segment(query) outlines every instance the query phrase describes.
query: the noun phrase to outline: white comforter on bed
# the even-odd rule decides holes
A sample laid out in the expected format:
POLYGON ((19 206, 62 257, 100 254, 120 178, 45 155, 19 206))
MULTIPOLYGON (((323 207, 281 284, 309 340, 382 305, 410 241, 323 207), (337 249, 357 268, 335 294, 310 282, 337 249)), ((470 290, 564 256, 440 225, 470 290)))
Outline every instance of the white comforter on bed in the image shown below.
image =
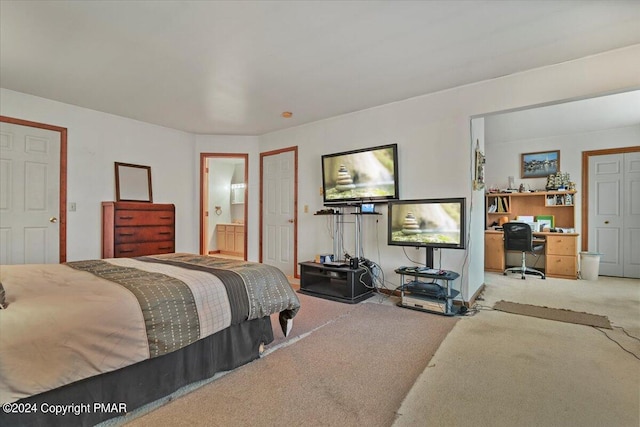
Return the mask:
MULTIPOLYGON (((147 330, 138 299, 126 287, 63 264, 55 265, 0 265, 0 280, 6 291, 7 310, 0 310, 0 403, 11 402, 99 374, 112 371, 150 358, 147 330)), ((184 282, 193 293, 198 313, 200 339, 215 333, 231 325, 230 303, 224 286, 220 280, 206 272, 189 270, 169 265, 144 262, 133 259, 110 259, 104 260, 115 265, 170 275, 184 282)), ((298 301, 294 292, 288 299, 298 301)))

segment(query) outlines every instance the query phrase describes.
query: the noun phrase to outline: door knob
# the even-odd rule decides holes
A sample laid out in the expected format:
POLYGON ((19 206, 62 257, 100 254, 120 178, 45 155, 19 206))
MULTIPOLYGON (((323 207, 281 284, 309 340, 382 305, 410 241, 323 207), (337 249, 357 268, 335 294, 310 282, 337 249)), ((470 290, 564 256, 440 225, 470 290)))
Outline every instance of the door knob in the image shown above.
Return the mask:
POLYGON ((609 224, 609 223, 608 219, 607 221, 604 221, 604 224, 609 224))
POLYGON ((48 220, 52 223, 56 223, 57 222, 57 218, 56 217, 52 217, 48 220))
POLYGON ((289 219, 288 222, 290 223, 294 223, 294 219, 289 219))

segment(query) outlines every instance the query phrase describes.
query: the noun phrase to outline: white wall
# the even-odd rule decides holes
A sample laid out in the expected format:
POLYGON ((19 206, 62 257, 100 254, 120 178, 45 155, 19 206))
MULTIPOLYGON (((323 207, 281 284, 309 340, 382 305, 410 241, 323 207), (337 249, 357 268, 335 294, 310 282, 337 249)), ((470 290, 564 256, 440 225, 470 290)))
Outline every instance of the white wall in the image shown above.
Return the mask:
POLYGON ((6 116, 68 128, 68 144, 67 201, 76 203, 77 211, 67 213, 67 261, 97 258, 101 257, 101 201, 115 201, 115 188, 114 161, 151 166, 153 201, 157 203, 174 203, 176 207, 176 251, 197 252, 197 209, 192 200, 197 200, 193 180, 194 136, 187 133, 49 100, 0 88, 0 114, 6 116))
MULTIPOLYGON (((201 152, 249 153, 248 260, 258 260, 259 192, 259 153, 291 146, 299 146, 299 260, 312 259, 316 253, 332 251, 323 218, 311 215, 322 206, 320 160, 321 154, 395 142, 399 145, 401 198, 465 196, 471 207, 470 251, 442 250, 442 268, 463 272, 463 293, 471 296, 483 283, 483 225, 483 209, 475 202, 479 193, 473 193, 471 185, 472 176, 470 118, 488 113, 565 100, 599 95, 611 92, 640 87, 640 44, 603 54, 394 103, 262 136, 197 136, 3 89, 0 93, 0 114, 69 128, 68 201, 77 203, 78 211, 68 215, 68 260, 100 257, 100 201, 114 199, 113 161, 118 161, 152 166, 154 201, 177 204, 176 250, 199 252, 199 156, 201 152), (302 213, 305 205, 309 205, 309 214, 302 213)), ((392 269, 409 263, 401 248, 386 246, 386 214, 365 227, 364 252, 367 257, 382 264, 391 288, 399 283, 392 269)), ((417 253, 412 249, 406 252, 414 259, 424 260, 424 252, 417 253)))
MULTIPOLYGON (((581 97, 587 97, 640 86, 640 45, 603 54, 517 74, 386 105, 260 136, 260 149, 264 151, 290 146, 299 146, 299 206, 309 205, 309 213, 305 214, 301 209, 298 216, 298 257, 300 261, 312 259, 317 252, 331 252, 323 218, 311 215, 323 205, 318 189, 321 184, 320 155, 328 153, 395 142, 399 145, 400 193, 402 199, 429 197, 467 197, 468 205, 472 199, 470 242, 471 251, 442 250, 442 268, 463 273, 462 288, 464 296, 473 294, 484 282, 483 265, 484 209, 477 192, 472 191, 472 175, 470 118, 488 113, 581 97)), ((409 263, 401 248, 386 246, 386 214, 372 230, 365 228, 367 236, 364 247, 365 256, 381 264, 391 287, 399 284, 393 269, 409 263)), ((425 256, 410 249, 406 252, 414 259, 423 260, 425 256)), ((440 256, 436 253, 436 264, 440 256)))

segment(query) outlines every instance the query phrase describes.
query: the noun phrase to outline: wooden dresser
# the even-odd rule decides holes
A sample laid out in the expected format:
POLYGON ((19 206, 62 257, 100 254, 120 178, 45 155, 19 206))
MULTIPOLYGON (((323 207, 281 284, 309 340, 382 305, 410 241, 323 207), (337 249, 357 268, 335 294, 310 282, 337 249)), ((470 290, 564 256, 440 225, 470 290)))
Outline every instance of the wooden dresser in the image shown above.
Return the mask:
POLYGON ((175 252, 175 206, 171 204, 161 204, 130 202, 102 202, 102 258, 132 257, 175 252))

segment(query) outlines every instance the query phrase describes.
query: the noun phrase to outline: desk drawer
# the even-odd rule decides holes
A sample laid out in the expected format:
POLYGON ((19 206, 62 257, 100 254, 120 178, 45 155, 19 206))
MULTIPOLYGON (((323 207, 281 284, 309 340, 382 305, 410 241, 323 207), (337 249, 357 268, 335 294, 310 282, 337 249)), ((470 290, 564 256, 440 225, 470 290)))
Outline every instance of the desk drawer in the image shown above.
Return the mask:
POLYGON ((575 279, 577 276, 577 256, 572 256, 546 255, 546 275, 550 277, 559 277, 575 279))
POLYGON ((546 255, 561 255, 576 256, 577 252, 577 238, 574 236, 547 236, 546 241, 546 255))

